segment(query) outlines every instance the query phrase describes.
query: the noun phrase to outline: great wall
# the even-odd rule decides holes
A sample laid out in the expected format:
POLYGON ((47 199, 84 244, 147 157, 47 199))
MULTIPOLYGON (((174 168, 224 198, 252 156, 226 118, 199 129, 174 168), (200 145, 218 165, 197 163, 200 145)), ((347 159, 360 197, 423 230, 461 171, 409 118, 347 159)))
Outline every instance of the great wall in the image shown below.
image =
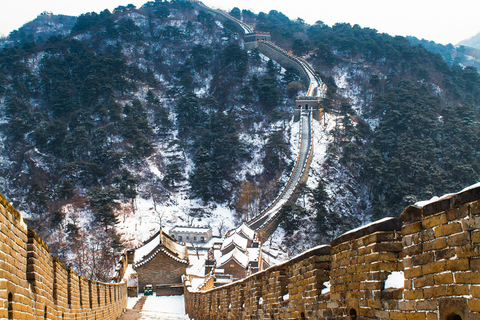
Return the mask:
MULTIPOLYGON (((274 266, 233 283, 215 289, 215 278, 210 275, 199 289, 192 288, 189 276, 184 277, 185 308, 189 316, 196 320, 219 319, 327 319, 458 320, 480 320, 480 191, 480 186, 476 185, 459 193, 446 196, 422 206, 410 206, 404 210, 399 219, 387 218, 344 234, 327 245, 317 247, 279 265, 274 266), (394 274, 402 274, 402 285, 390 288, 386 286, 387 278, 394 274)), ((0 319, 118 319, 127 304, 127 283, 99 283, 79 276, 55 257, 50 255, 48 247, 33 230, 28 230, 22 216, 0 195, 0 304, 0 319)), ((318 101, 326 89, 309 64, 271 43, 269 33, 255 32, 251 27, 221 11, 212 9, 197 1, 191 1, 197 8, 211 12, 220 20, 232 20, 240 26, 244 34, 246 49, 258 48, 262 53, 286 67, 294 68, 308 87, 307 96, 296 100, 295 120, 301 120, 301 138, 299 154, 290 178, 278 197, 260 214, 248 223, 256 230, 262 239, 266 239, 278 225, 280 208, 285 203, 294 200, 294 190, 298 183, 305 180, 313 151, 310 122, 321 117, 318 101)), ((116 280, 120 282, 128 260, 124 255, 116 280)))
POLYGON ((190 317, 197 320, 218 319, 346 319, 467 320, 480 319, 480 197, 480 185, 476 187, 438 200, 422 207, 412 206, 405 209, 399 219, 393 218, 385 219, 345 234, 334 240, 330 244, 313 249, 280 265, 274 266, 240 281, 213 289, 214 281, 206 282, 201 291, 192 290, 186 279, 185 296, 186 310, 190 317), (385 288, 386 279, 391 273, 403 271, 404 279, 402 288, 385 288))
POLYGON ((69 319, 76 320, 83 319, 94 320, 98 319, 115 320, 123 311, 127 302, 127 287, 125 283, 109 284, 92 281, 78 275, 67 267, 57 258, 49 254, 49 248, 37 235, 33 230, 28 229, 20 213, 9 204, 0 194, 0 319, 49 319, 62 320, 69 319))

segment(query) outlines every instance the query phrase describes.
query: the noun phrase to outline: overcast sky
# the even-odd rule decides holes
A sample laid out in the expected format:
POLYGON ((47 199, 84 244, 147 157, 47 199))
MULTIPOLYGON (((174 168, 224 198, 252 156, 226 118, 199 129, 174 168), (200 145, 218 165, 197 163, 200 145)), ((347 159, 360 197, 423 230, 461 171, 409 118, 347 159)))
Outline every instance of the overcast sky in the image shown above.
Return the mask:
MULTIPOLYGON (((469 38, 480 32, 480 0, 458 0, 454 1, 438 0, 297 0, 290 1, 256 0, 202 0, 207 5, 228 10, 236 6, 242 9, 248 9, 256 13, 262 11, 267 13, 272 9, 282 12, 292 19, 301 18, 308 23, 312 24, 319 20, 329 25, 339 22, 346 22, 372 28, 393 35, 411 35, 445 44, 451 43, 455 44, 462 40, 469 38)), ((32 20, 43 11, 50 11, 55 14, 78 15, 82 13, 94 11, 98 13, 106 8, 111 10, 120 5, 125 5, 132 3, 138 7, 148 1, 128 0, 31 0, 4 0, 0 13, 0 34, 7 35, 27 22, 32 20)))

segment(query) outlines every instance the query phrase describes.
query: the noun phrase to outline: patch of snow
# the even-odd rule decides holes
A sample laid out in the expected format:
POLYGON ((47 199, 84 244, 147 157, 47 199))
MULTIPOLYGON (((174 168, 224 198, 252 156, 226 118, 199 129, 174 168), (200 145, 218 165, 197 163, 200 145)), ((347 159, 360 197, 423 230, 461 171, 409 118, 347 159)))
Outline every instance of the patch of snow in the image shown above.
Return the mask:
POLYGON ((323 286, 326 287, 321 290, 321 294, 329 293, 330 292, 330 288, 331 286, 330 281, 325 281, 324 283, 323 281, 323 286))
POLYGON ((403 288, 405 279, 403 271, 395 271, 391 273, 390 273, 387 278, 385 282, 385 289, 392 288, 403 288))
POLYGON ((282 296, 283 301, 285 301, 289 300, 289 294, 288 293, 282 296))
MULTIPOLYGON (((415 203, 414 206, 419 207, 417 208, 422 208, 427 205, 438 201, 449 197, 453 195, 458 194, 456 193, 448 193, 450 194, 446 194, 440 197, 436 196, 432 197, 430 200, 420 201, 415 203)), ((477 183, 465 188, 459 192, 457 192, 459 193, 467 191, 476 188, 480 187, 480 182, 478 183, 477 183)))
POLYGON ((142 315, 141 319, 181 319, 185 319, 185 304, 183 295, 177 296, 157 296, 156 295, 147 297, 141 313, 142 315), (183 318, 178 317, 183 315, 183 318))
POLYGON ((348 234, 353 233, 360 230, 364 228, 366 228, 373 225, 379 224, 386 221, 396 219, 392 217, 386 217, 379 220, 375 221, 372 222, 358 227, 348 231, 342 234, 341 236, 348 234))
POLYGON ((140 298, 140 296, 138 297, 128 297, 127 303, 127 307, 125 308, 129 309, 133 309, 133 308, 137 302, 140 298))

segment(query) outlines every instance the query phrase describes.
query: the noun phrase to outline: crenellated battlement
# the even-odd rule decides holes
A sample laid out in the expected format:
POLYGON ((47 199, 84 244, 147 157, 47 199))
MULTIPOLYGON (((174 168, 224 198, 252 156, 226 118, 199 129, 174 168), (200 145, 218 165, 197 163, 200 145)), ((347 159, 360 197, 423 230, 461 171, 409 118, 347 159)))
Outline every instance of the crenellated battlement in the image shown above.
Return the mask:
POLYGON ((48 247, 35 231, 28 229, 20 213, 11 206, 4 197, 0 195, 0 319, 106 319, 114 320, 121 314, 127 303, 127 288, 125 283, 119 284, 108 284, 90 280, 80 276, 68 268, 56 257, 50 255, 48 247))
POLYGON ((185 297, 187 314, 198 320, 215 319, 334 319, 426 319, 431 320, 480 319, 480 238, 480 185, 434 201, 406 208, 399 218, 387 218, 349 232, 333 240, 329 246, 322 246, 306 252, 282 264, 270 268, 227 286, 194 291, 185 280, 185 297), (394 274, 401 277, 400 285, 386 286, 394 274))

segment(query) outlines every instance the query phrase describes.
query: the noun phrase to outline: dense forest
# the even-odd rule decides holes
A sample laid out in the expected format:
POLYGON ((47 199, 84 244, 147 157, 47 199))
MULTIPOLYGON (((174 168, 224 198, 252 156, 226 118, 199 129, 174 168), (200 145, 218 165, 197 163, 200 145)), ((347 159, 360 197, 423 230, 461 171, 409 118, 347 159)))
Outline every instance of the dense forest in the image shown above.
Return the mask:
MULTIPOLYGON (((248 53, 242 49, 242 35, 235 24, 217 22, 210 13, 195 10, 191 3, 183 1, 155 1, 138 8, 132 5, 78 16, 68 35, 61 32, 38 36, 32 30, 14 33, 0 52, 0 97, 2 156, 0 169, 6 188, 3 192, 16 206, 29 215, 29 223, 50 241, 53 252, 91 278, 106 279, 104 271, 85 262, 86 246, 98 248, 98 259, 111 262, 122 245, 122 239, 115 227, 124 212, 135 211, 135 199, 152 199, 154 208, 159 203, 167 203, 174 193, 184 193, 208 207, 225 204, 234 212, 238 222, 252 217, 275 197, 287 177, 294 158, 289 141, 294 96, 304 89, 294 71, 284 69, 255 50, 248 53), (92 214, 80 217, 70 206, 92 214), (82 242, 89 230, 95 237, 82 242)), ((329 89, 322 102, 333 129, 326 133, 331 139, 319 173, 311 173, 309 183, 299 187, 298 203, 283 207, 284 244, 293 252, 326 241, 363 222, 389 216, 398 216, 406 205, 444 193, 457 191, 479 180, 480 126, 479 122, 480 76, 475 68, 462 66, 403 38, 381 34, 374 30, 344 23, 329 26, 320 21, 310 26, 300 19, 292 21, 280 12, 258 13, 234 8, 230 13, 259 30, 271 32, 273 42, 310 62, 329 89)), ((190 212, 193 219, 209 213, 204 209, 190 212)))

